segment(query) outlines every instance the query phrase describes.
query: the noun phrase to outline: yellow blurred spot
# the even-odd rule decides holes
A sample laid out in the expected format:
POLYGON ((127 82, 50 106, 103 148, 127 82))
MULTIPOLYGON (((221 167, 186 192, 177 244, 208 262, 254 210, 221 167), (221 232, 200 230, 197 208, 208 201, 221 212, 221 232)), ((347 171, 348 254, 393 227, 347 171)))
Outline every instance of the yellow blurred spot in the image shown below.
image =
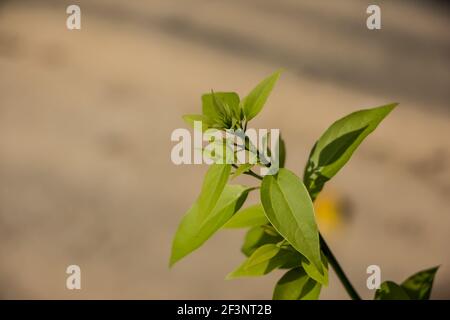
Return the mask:
POLYGON ((343 221, 343 215, 340 208, 340 200, 338 195, 334 192, 328 190, 326 191, 322 191, 317 198, 314 203, 316 218, 319 228, 319 230, 325 234, 329 233, 339 228, 343 221))

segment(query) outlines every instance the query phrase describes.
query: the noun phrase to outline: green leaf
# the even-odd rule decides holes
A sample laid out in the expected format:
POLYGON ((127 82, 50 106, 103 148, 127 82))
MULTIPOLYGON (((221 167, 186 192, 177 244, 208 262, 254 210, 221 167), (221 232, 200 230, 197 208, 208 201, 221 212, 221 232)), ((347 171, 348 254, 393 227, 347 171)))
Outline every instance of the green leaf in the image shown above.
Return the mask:
POLYGON ((226 279, 233 279, 241 277, 247 277, 260 276, 264 275, 281 266, 292 256, 292 252, 285 250, 274 244, 266 244, 256 249, 250 257, 246 260, 234 271, 227 275, 226 279))
POLYGON ((320 284, 324 286, 328 286, 328 261, 325 255, 321 251, 322 268, 324 271, 324 273, 319 272, 317 268, 301 254, 289 245, 288 248, 294 251, 296 253, 291 257, 293 258, 280 268, 289 269, 299 267, 301 266, 305 271, 308 275, 311 278, 320 284))
POLYGON ((190 114, 186 115, 183 115, 182 117, 185 122, 190 126, 193 128, 194 128, 194 122, 196 121, 200 121, 202 124, 202 131, 206 131, 209 127, 211 124, 208 118, 202 115, 194 114, 190 114))
POLYGON ((316 143, 311 151, 304 173, 304 180, 313 200, 322 189, 325 183, 335 175, 348 161, 356 149, 361 143, 398 104, 394 103, 387 105, 370 109, 362 110, 352 113, 332 124, 325 132, 316 143))
POLYGON ((318 164, 319 167, 324 167, 329 166, 339 160, 342 156, 356 141, 364 131, 367 127, 368 126, 349 132, 337 138, 323 148, 319 155, 318 164))
POLYGON ((278 71, 273 74, 258 84, 248 95, 243 101, 243 110, 247 121, 249 121, 257 115, 262 109, 266 101, 281 73, 282 72, 278 71))
POLYGON ((255 204, 257 205, 250 206, 241 210, 234 215, 224 226, 224 228, 244 228, 258 226, 269 223, 265 215, 264 210, 261 204, 255 204))
POLYGON ((227 128, 231 128, 233 124, 233 119, 240 122, 240 101, 239 97, 236 93, 232 92, 213 92, 208 94, 204 94, 202 97, 202 111, 203 115, 211 121, 214 128, 222 129, 227 128))
POLYGON ((281 246, 286 250, 288 250, 292 253, 286 259, 285 263, 278 268, 282 269, 290 269, 300 267, 302 262, 302 261, 306 259, 297 251, 289 245, 287 246, 281 246))
POLYGON ((410 300, 409 296, 408 295, 405 291, 404 289, 394 282, 390 281, 386 281, 381 284, 380 288, 376 291, 374 300, 410 300))
POLYGON ((232 179, 236 178, 237 177, 245 172, 246 172, 253 167, 253 164, 249 163, 243 163, 245 164, 241 164, 232 175, 231 178, 232 179))
POLYGON ((322 267, 324 271, 323 273, 319 272, 317 268, 309 261, 303 257, 302 256, 301 265, 305 271, 309 276, 320 284, 324 286, 328 286, 328 263, 327 259, 323 253, 322 251, 321 254, 322 267))
POLYGON ((243 186, 237 185, 227 185, 214 208, 208 215, 203 218, 200 217, 200 212, 194 207, 190 210, 182 220, 174 239, 172 251, 171 265, 193 251, 198 248, 229 220, 236 211, 241 207, 247 196, 249 189, 243 186))
POLYGON ((413 275, 403 282, 401 286, 408 295, 412 300, 429 300, 431 292, 435 275, 439 267, 434 267, 417 273, 413 275))
POLYGON ((268 244, 274 244, 279 242, 284 239, 278 234, 272 235, 274 234, 269 233, 261 226, 257 226, 249 229, 245 237, 244 243, 241 249, 242 253, 243 253, 248 257, 258 248, 263 245, 268 244))
POLYGON ((435 275, 439 267, 436 267, 421 271, 411 276, 403 282, 400 286, 392 281, 383 282, 380 287, 376 292, 374 300, 428 300, 430 297, 433 283, 435 275))
POLYGON ((305 271, 301 268, 296 268, 287 272, 277 283, 274 290, 273 297, 274 300, 317 300, 320 294, 321 286, 320 284, 309 277, 305 271))
POLYGON ((281 168, 277 175, 266 175, 263 179, 261 187, 261 200, 267 217, 273 226, 293 247, 311 262, 318 272, 324 275, 325 271, 322 265, 320 250, 319 237, 317 225, 315 220, 313 204, 305 187, 300 179, 294 174, 287 169, 281 168))
POLYGON ((249 189, 243 186, 235 185, 226 185, 230 171, 230 165, 220 165, 214 164, 209 169, 205 177, 200 195, 196 201, 183 218, 174 237, 170 262, 171 265, 202 245, 208 239, 222 226, 228 221, 235 212, 239 209, 246 197, 249 189))

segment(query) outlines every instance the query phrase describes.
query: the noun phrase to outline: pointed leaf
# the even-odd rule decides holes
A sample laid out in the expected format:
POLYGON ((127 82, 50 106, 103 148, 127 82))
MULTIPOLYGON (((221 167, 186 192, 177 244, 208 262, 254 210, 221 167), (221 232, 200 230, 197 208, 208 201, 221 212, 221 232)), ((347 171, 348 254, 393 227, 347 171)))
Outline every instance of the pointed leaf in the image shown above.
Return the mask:
POLYGON ((227 186, 225 191, 225 186, 228 179, 231 167, 230 165, 220 165, 214 164, 209 168, 204 180, 201 192, 196 201, 183 218, 174 237, 170 262, 170 266, 200 246, 237 211, 242 203, 239 200, 246 195, 247 188, 240 186, 227 186))
POLYGON ((410 300, 409 296, 407 294, 402 287, 391 281, 386 281, 381 284, 380 288, 376 291, 374 300, 410 300))
POLYGON ((255 204, 257 205, 250 206, 241 210, 234 215, 224 226, 224 228, 244 228, 258 226, 269 223, 265 215, 264 210, 261 204, 255 204))
POLYGON ((255 117, 262 109, 264 105, 274 86, 280 75, 280 71, 278 71, 265 79, 254 88, 243 101, 243 110, 247 121, 248 121, 255 117))
POLYGON ((306 273, 302 268, 296 268, 287 272, 277 283, 274 290, 273 296, 273 300, 317 300, 320 294, 321 285, 309 277, 306 273))
POLYGON ((241 277, 247 277, 260 276, 264 275, 281 266, 291 257, 292 253, 287 250, 282 249, 278 246, 274 244, 267 244, 262 246, 255 250, 251 256, 246 260, 234 271, 227 275, 226 279, 233 279, 241 277))
POLYGON ((289 246, 291 250, 294 250, 297 254, 292 257, 293 258, 280 268, 285 268, 290 269, 295 268, 301 266, 308 276, 320 284, 324 286, 328 286, 328 261, 323 252, 321 252, 322 268, 325 272, 323 274, 319 272, 317 268, 309 261, 302 255, 290 246, 289 246))
POLYGON ((241 250, 247 257, 251 256, 256 249, 263 245, 268 244, 276 244, 284 239, 278 234, 274 235, 268 233, 265 229, 259 226, 249 229, 245 237, 244 243, 242 246, 241 250))
POLYGON ((323 253, 322 251, 321 253, 322 267, 324 271, 323 273, 319 272, 317 268, 309 261, 303 257, 302 256, 301 265, 305 271, 312 279, 316 281, 320 284, 324 286, 328 286, 328 263, 327 259, 323 253))
POLYGON ((194 207, 190 210, 182 220, 174 239, 172 251, 171 265, 199 247, 205 242, 218 230, 223 226, 242 205, 246 198, 249 189, 243 186, 237 185, 227 185, 213 210, 206 216, 202 218, 201 213, 194 207))
POLYGON ((439 267, 434 267, 417 273, 411 276, 400 285, 412 300, 429 300, 431 292, 435 275, 439 267))
POLYGON ((182 117, 185 122, 191 127, 194 128, 194 122, 197 121, 201 122, 202 124, 202 131, 206 131, 209 127, 210 126, 210 122, 209 119, 202 115, 194 114, 190 114, 186 115, 183 115, 182 117))
POLYGON ((305 187, 300 179, 294 174, 287 169, 281 168, 277 175, 269 175, 264 177, 261 187, 261 200, 267 217, 273 226, 292 246, 312 263, 319 273, 324 274, 320 253, 319 237, 317 225, 315 220, 313 204, 305 187))
POLYGON ((325 132, 316 143, 311 151, 304 173, 304 180, 313 200, 321 190, 326 182, 330 179, 346 164, 356 149, 361 143, 395 107, 397 103, 391 104, 371 109, 357 111, 333 123, 325 132))

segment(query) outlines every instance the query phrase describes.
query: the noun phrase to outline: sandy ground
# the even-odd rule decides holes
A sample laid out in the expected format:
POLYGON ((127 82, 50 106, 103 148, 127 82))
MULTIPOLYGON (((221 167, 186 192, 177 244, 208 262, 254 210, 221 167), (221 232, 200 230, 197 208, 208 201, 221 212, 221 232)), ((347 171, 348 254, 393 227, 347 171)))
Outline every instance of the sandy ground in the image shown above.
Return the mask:
MULTIPOLYGON (((146 5, 139 1, 82 1, 82 31, 67 31, 65 6, 57 1, 7 2, 0 7, 0 298, 18 298, 269 299, 273 285, 282 274, 277 272, 262 278, 224 281, 224 276, 244 259, 238 250, 244 234, 240 231, 221 231, 198 251, 168 270, 171 239, 181 217, 197 195, 206 166, 174 166, 170 160, 170 133, 183 125, 181 114, 198 112, 200 94, 210 90, 232 90, 245 94, 262 78, 282 66, 285 71, 255 127, 281 128, 288 146, 287 166, 300 174, 311 146, 320 134, 333 120, 357 109, 397 101, 401 104, 362 146, 349 164, 326 188, 350 203, 351 212, 342 225, 326 233, 328 241, 360 292, 368 299, 374 294, 365 287, 366 266, 377 263, 382 269, 382 278, 398 281, 421 269, 441 264, 433 298, 450 298, 450 253, 448 249, 450 220, 449 71, 448 11, 383 1, 383 30, 372 34, 364 28, 366 1, 347 0, 339 5, 323 1, 240 1, 194 1, 175 2, 158 0, 146 5), (82 270, 82 291, 69 291, 65 287, 67 265, 78 264, 82 270)), ((347 297, 333 274, 330 286, 322 291, 322 299, 347 297)))

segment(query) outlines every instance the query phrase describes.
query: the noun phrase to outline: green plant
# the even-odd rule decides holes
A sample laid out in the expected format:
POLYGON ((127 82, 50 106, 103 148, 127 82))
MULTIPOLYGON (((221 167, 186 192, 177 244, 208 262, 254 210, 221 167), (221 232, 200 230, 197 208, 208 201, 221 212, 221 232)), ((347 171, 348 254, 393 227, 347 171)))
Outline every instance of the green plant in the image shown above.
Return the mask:
MULTIPOLYGON (((265 166, 259 157, 257 163, 227 164, 212 164, 206 174, 200 195, 183 218, 174 237, 170 265, 172 265, 199 247, 217 231, 222 228, 248 228, 242 249, 247 258, 241 265, 228 275, 227 279, 250 276, 262 276, 276 269, 287 269, 285 273, 275 286, 273 299, 318 299, 321 287, 328 285, 328 272, 329 264, 333 268, 351 298, 361 299, 320 233, 316 223, 313 202, 324 186, 349 160, 353 153, 361 143, 398 104, 393 103, 376 108, 357 111, 333 123, 316 142, 310 153, 302 179, 284 167, 286 149, 282 138, 279 145, 279 171, 274 175, 260 176, 252 170, 254 166, 265 166), (257 179, 260 185, 256 187, 229 184, 230 176, 235 177, 241 174, 249 175, 257 179), (260 189, 261 203, 240 210, 249 192, 260 189)), ((185 122, 202 121, 203 129, 214 128, 221 130, 234 129, 246 130, 248 122, 261 111, 280 74, 277 72, 261 82, 242 100, 233 92, 212 92, 202 96, 202 115, 184 115, 185 122)), ((375 299, 428 299, 437 267, 415 274, 400 285, 390 281, 384 282, 376 292, 375 299)), ((243 148, 250 152, 250 143, 246 138, 243 148)))

